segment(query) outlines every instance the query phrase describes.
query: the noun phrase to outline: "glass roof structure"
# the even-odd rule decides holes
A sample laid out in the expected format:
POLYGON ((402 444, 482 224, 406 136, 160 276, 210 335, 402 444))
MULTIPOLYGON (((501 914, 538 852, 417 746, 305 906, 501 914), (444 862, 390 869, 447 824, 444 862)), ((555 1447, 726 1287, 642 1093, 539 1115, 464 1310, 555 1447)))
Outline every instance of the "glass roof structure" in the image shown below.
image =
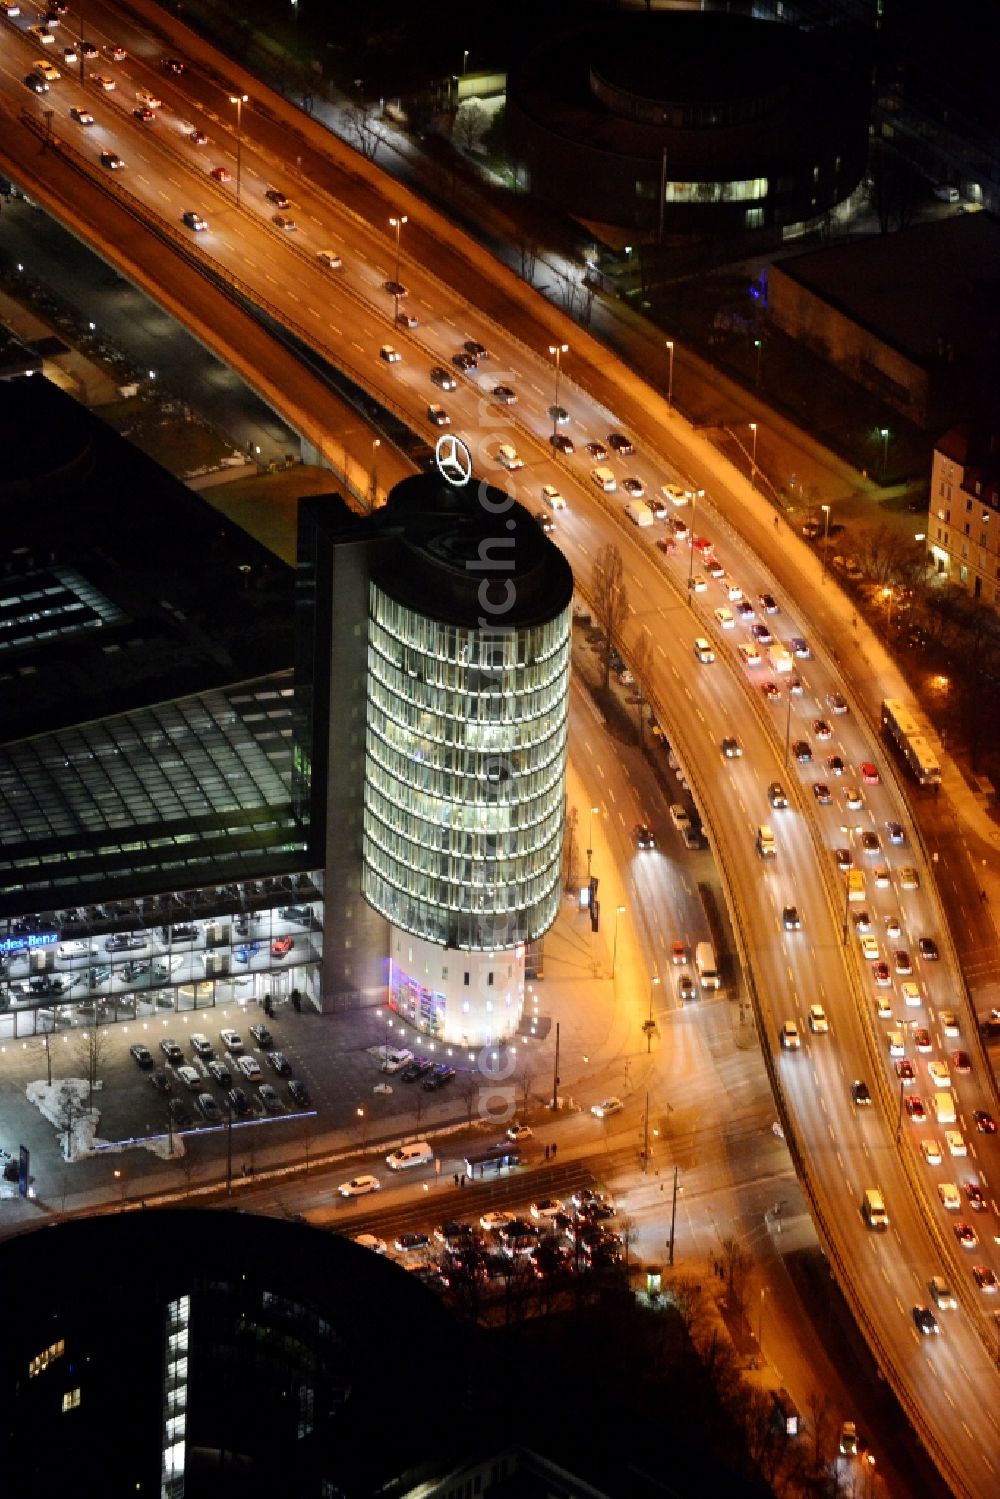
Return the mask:
POLYGON ((0 912, 10 914, 78 901, 90 887, 151 891, 226 880, 302 863, 309 828, 293 813, 291 791, 293 679, 288 672, 147 707, 0 746, 0 912))

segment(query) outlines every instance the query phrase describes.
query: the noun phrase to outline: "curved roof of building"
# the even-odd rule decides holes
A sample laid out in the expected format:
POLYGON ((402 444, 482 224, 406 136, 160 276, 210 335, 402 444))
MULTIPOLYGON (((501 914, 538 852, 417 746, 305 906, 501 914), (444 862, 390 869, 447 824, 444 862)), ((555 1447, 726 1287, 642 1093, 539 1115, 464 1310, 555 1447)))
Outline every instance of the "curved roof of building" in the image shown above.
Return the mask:
POLYGON ((833 32, 820 39, 787 25, 726 14, 668 12, 626 16, 544 40, 511 73, 508 98, 540 130, 598 153, 659 164, 666 148, 669 175, 677 180, 766 175, 811 159, 822 144, 866 125, 870 96, 864 44, 849 48, 833 32))
POLYGON ((372 517, 374 525, 398 544, 383 551, 372 570, 374 580, 386 593, 420 613, 442 622, 467 627, 527 627, 551 620, 569 606, 573 589, 573 574, 562 552, 550 542, 528 510, 502 490, 475 480, 462 488, 449 484, 435 470, 404 479, 391 490, 387 504, 372 517))

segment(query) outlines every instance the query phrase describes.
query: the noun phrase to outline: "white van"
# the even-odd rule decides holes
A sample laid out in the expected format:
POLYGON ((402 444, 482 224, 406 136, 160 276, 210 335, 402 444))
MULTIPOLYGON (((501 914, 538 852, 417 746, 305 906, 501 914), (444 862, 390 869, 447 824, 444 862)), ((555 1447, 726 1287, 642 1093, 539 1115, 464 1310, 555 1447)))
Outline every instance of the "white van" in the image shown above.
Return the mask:
POLYGON ((598 488, 606 492, 616 492, 617 484, 613 471, 606 467, 600 466, 591 470, 591 478, 598 488))
POLYGON ((863 1207, 863 1213, 869 1229, 876 1231, 888 1230, 889 1225, 889 1219, 880 1189, 867 1189, 864 1194, 863 1207))
POLYGON ((524 463, 511 443, 500 443, 497 453, 498 461, 509 471, 514 471, 523 467, 524 463))
POLYGON ((741 586, 728 574, 724 574, 722 581, 722 585, 727 597, 732 601, 738 601, 743 599, 743 591, 741 586))
POLYGON ((434 1159, 434 1151, 427 1141, 421 1141, 403 1145, 386 1156, 386 1165, 393 1170, 399 1170, 421 1165, 430 1164, 434 1159))
POLYGON ((950 1091, 940 1091, 932 1094, 932 1105, 935 1117, 939 1124, 954 1124, 956 1120, 956 1111, 954 1097, 950 1091))
POLYGON ((714 952, 711 943, 702 941, 697 944, 695 952, 695 966, 699 976, 700 984, 703 989, 717 989, 721 986, 714 952))
POLYGON ((553 484, 543 484, 541 491, 542 501, 553 510, 563 510, 567 508, 566 500, 553 484))
POLYGON ((394 1073, 400 1071, 413 1060, 413 1053, 407 1049, 386 1048, 384 1052, 383 1059, 381 1063, 381 1071, 388 1073, 394 1073))
POLYGON ((781 645, 772 645, 768 650, 769 661, 773 670, 778 673, 791 673, 794 666, 794 660, 790 652, 781 645))
POLYGON ((642 499, 630 499, 625 506, 626 516, 637 526, 641 528, 651 527, 654 523, 654 516, 648 505, 642 499))

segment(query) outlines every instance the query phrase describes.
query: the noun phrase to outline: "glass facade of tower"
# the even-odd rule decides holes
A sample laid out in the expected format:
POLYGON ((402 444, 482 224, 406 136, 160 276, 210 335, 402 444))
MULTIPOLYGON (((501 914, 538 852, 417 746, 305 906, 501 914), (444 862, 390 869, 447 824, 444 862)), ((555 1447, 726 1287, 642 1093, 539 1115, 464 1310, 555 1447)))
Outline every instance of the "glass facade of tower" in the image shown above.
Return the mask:
POLYGON ((509 629, 482 629, 442 623, 399 603, 372 583, 370 599, 364 838, 365 896, 396 927, 436 943, 469 950, 508 949, 542 934, 553 922, 559 904, 570 657, 570 609, 542 623, 509 629))

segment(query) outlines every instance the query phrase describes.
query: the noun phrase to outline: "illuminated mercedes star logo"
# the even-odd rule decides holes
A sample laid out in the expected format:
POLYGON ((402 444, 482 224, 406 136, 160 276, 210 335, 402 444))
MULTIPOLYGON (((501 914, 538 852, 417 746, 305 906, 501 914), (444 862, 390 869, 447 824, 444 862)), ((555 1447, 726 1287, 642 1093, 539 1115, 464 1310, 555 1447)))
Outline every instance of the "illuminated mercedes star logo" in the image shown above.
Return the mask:
POLYGON ((470 450, 461 439, 451 434, 444 434, 438 438, 435 447, 435 459, 439 472, 446 482, 456 487, 460 487, 469 483, 472 475, 472 459, 470 450))

